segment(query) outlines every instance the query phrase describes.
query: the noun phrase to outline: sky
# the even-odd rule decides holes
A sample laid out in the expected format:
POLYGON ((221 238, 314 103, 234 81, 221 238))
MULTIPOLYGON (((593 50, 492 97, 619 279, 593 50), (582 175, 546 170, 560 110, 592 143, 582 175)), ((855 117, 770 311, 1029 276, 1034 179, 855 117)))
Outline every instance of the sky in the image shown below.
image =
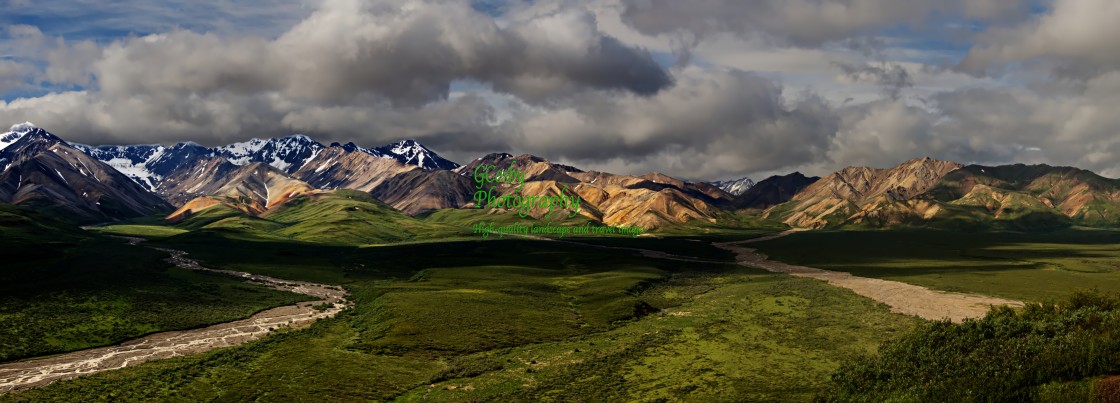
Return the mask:
POLYGON ((0 125, 29 121, 71 141, 92 144, 172 143, 189 140, 208 145, 302 133, 324 142, 353 141, 368 148, 412 137, 460 164, 491 152, 528 153, 587 169, 636 174, 655 171, 690 180, 757 179, 795 171, 821 176, 850 165, 888 167, 912 158, 927 157, 979 164, 1034 163, 1077 166, 1114 178, 1120 175, 1120 6, 1115 0, 418 0, 172 1, 10 0, 0 3, 0 125))

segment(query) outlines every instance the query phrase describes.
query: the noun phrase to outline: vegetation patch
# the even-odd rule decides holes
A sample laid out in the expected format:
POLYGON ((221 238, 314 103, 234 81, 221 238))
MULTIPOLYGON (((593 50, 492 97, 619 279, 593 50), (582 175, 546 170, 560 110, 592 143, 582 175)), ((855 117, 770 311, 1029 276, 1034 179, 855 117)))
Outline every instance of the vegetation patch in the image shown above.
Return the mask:
POLYGON ((962 323, 936 322, 924 324, 897 340, 886 343, 877 355, 846 363, 833 377, 834 387, 828 399, 843 401, 1032 401, 1058 397, 1063 401, 1105 401, 1118 393, 1116 377, 1098 378, 1120 373, 1120 295, 1095 292, 1079 292, 1059 303, 1033 303, 1018 311, 1007 308, 997 308, 983 318, 962 323))
POLYGON ((1111 290, 1120 290, 1120 231, 1089 229, 1072 229, 1053 232, 1011 232, 979 233, 927 230, 895 231, 809 231, 751 245, 778 261, 830 270, 848 272, 859 276, 894 280, 946 291, 975 293, 1027 301, 1039 301, 1062 298, 1077 290, 1093 286, 1111 290))
MULTIPOLYGON (((646 258, 637 253, 559 242, 506 240, 435 243, 331 249, 329 263, 351 291, 355 307, 302 331, 285 331, 254 343, 195 356, 157 361, 7 395, 0 400, 114 399, 133 400, 333 400, 474 401, 679 400, 807 399, 827 391, 830 376, 847 356, 872 354, 881 342, 911 329, 918 320, 889 312, 885 306, 823 283, 726 264, 688 262, 646 258)), ((299 262, 322 262, 289 245, 292 274, 299 262)), ((224 254, 212 266, 243 265, 244 261, 224 254)), ((327 269, 311 268, 307 277, 329 277, 327 269)), ((192 245, 199 251, 217 246, 192 245)))
POLYGON ((0 270, 0 316, 5 324, 0 329, 0 362, 114 344, 158 331, 192 328, 244 318, 264 309, 308 300, 308 297, 250 284, 233 277, 179 269, 164 261, 168 254, 147 247, 126 245, 122 240, 97 236, 84 239, 52 256, 6 263, 0 270))

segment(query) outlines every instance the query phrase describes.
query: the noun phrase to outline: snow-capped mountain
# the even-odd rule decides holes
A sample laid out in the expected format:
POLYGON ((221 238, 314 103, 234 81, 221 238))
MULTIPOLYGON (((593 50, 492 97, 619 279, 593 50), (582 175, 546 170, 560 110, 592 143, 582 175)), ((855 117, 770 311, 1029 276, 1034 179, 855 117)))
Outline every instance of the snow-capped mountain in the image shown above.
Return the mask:
POLYGON ((378 151, 374 149, 365 148, 358 146, 354 143, 350 142, 343 144, 336 142, 334 142, 329 146, 334 147, 339 147, 348 152, 361 152, 375 156, 380 157, 386 157, 378 151))
POLYGON ((32 132, 39 131, 47 133, 30 122, 24 122, 22 123, 11 126, 8 132, 0 133, 0 150, 2 150, 19 140, 26 135, 32 132))
POLYGON ((40 209, 53 211, 79 222, 92 222, 141 216, 158 212, 170 207, 156 195, 140 186, 114 168, 76 148, 54 135, 29 123, 12 126, 8 132, 0 134, 1 146, 0 153, 3 169, 0 173, 0 202, 7 203, 33 205, 40 209))
POLYGON ((744 177, 736 180, 720 181, 708 182, 711 184, 733 195, 738 196, 745 192, 755 185, 754 181, 748 177, 744 177))
POLYGON ((215 158, 215 152, 211 149, 193 142, 182 142, 165 149, 159 156, 152 159, 145 164, 148 170, 158 177, 158 180, 161 181, 178 172, 184 170, 192 169, 201 162, 215 158))
POLYGON ((36 126, 30 122, 25 122, 11 126, 8 132, 0 133, 0 152, 17 143, 22 139, 29 136, 43 141, 52 142, 57 142, 62 141, 60 138, 36 126))
POLYGON ((340 147, 349 152, 357 151, 384 158, 391 158, 405 164, 417 166, 426 170, 454 170, 461 165, 446 159, 414 140, 409 139, 400 141, 396 143, 374 148, 364 148, 356 145, 352 142, 341 144, 336 142, 331 144, 332 147, 340 147))
MULTIPOLYGON (((188 141, 170 146, 156 145, 116 145, 90 146, 72 142, 70 146, 110 166, 151 192, 155 192, 167 201, 177 206, 196 197, 205 196, 214 183, 224 183, 226 174, 242 166, 265 164, 285 174, 321 188, 359 188, 367 191, 391 176, 412 169, 421 168, 425 171, 448 170, 458 167, 455 163, 445 159, 413 139, 374 148, 360 147, 351 142, 346 144, 332 143, 329 148, 305 135, 298 134, 279 138, 250 140, 212 148, 188 141)), ((19 139, 32 126, 16 125, 11 132, 0 135, 0 147, 19 139)))
POLYGON ((168 149, 161 145, 102 146, 94 147, 82 144, 70 143, 71 146, 107 164, 149 190, 153 190, 162 178, 160 175, 154 173, 148 168, 148 164, 160 158, 168 149))
MULTIPOLYGON (((191 169, 211 158, 220 157, 236 165, 244 165, 258 162, 267 164, 288 174, 292 174, 298 171, 327 147, 307 136, 298 134, 284 137, 268 139, 254 139, 218 147, 208 148, 192 142, 179 143, 170 147, 159 145, 135 145, 119 146, 115 145, 93 146, 71 143, 76 148, 113 167, 150 190, 156 190, 164 179, 183 169, 191 169)), ((348 152, 360 152, 378 157, 393 159, 405 164, 417 166, 428 170, 457 168, 458 164, 445 159, 414 140, 406 140, 378 148, 366 148, 358 146, 351 142, 346 144, 332 143, 331 147, 339 147, 348 152)), ((0 137, 0 147, 18 139, 22 132, 15 130, 0 137)))
POLYGON ((323 149, 323 145, 304 135, 297 134, 285 137, 264 140, 255 138, 247 141, 214 148, 215 154, 226 158, 232 163, 238 165, 243 165, 254 162, 262 162, 287 173, 295 172, 323 149))
POLYGON ((417 166, 427 170, 433 170, 437 169, 450 170, 457 168, 459 165, 440 156, 415 140, 410 139, 372 149, 381 156, 393 158, 403 163, 417 166))
POLYGON ((71 146, 111 166, 149 190, 156 191, 160 183, 166 178, 180 169, 184 169, 194 166, 201 160, 212 158, 216 155, 213 150, 192 142, 184 142, 168 147, 160 145, 130 145, 126 146, 106 145, 94 147, 76 143, 70 143, 71 146))

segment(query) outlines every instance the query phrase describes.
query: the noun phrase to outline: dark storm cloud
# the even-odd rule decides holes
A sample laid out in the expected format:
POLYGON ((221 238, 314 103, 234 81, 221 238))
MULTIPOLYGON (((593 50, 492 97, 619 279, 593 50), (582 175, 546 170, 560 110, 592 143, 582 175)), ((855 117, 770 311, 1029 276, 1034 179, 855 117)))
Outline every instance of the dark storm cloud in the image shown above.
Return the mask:
POLYGON ((893 99, 898 99, 903 89, 915 86, 913 78, 905 68, 899 65, 883 63, 857 65, 835 61, 834 65, 841 70, 846 78, 853 81, 873 83, 882 87, 886 95, 893 99))
MULTIPOLYGON (((671 84, 672 79, 667 71, 653 61, 649 53, 645 51, 636 51, 611 37, 602 37, 588 49, 589 57, 575 60, 563 57, 550 57, 539 60, 525 60, 526 67, 532 70, 543 71, 552 71, 555 78, 549 79, 540 75, 494 74, 489 81, 493 83, 496 90, 508 92, 530 101, 543 100, 559 96, 564 97, 585 87, 604 89, 627 90, 637 94, 646 96, 654 94, 671 84), (537 64, 533 68, 527 65, 537 64)), ((505 67, 496 66, 492 71, 497 72, 508 69, 509 65, 505 67)), ((523 46, 534 46, 529 43, 523 43, 523 46)))

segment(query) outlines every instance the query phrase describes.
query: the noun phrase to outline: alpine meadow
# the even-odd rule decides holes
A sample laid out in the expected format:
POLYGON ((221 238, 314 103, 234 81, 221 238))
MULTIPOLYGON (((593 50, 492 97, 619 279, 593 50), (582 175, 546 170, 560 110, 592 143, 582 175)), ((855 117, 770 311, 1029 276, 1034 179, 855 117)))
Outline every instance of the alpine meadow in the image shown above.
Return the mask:
POLYGON ((1120 400, 1120 122, 1110 111, 1120 98, 1119 4, 1108 0, 856 0, 325 0, 221 2, 44 0, 0 3, 0 123, 0 218, 0 402, 74 401, 727 402, 1111 402, 1120 400))

